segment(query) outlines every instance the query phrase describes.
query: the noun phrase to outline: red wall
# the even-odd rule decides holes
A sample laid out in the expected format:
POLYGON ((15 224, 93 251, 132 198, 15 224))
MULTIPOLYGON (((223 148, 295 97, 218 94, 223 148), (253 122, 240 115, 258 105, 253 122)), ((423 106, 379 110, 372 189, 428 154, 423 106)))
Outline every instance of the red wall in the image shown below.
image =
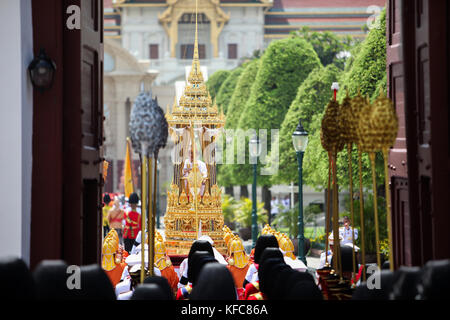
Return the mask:
POLYGON ((57 67, 53 87, 48 91, 41 93, 35 91, 33 101, 34 106, 33 115, 33 150, 31 231, 30 260, 30 266, 34 267, 41 259, 60 259, 62 254, 62 244, 63 154, 63 79, 64 73, 62 40, 63 42, 62 13, 62 1, 56 0, 33 0, 32 5, 34 51, 36 56, 40 48, 44 48, 48 56, 55 62, 57 67))

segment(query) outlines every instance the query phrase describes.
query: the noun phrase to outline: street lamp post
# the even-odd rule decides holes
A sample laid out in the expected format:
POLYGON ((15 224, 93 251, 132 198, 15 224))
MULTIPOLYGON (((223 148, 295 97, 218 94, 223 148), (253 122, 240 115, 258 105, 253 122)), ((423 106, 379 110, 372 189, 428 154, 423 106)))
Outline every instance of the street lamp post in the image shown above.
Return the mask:
POLYGON ((259 155, 260 151, 260 144, 259 139, 256 135, 249 141, 249 152, 252 159, 253 165, 253 173, 252 196, 252 247, 255 247, 258 232, 257 221, 257 201, 256 197, 257 173, 257 159, 259 155))
POLYGON ((299 119, 299 123, 296 129, 292 135, 293 144, 297 155, 298 164, 299 180, 299 193, 298 197, 299 203, 298 228, 298 258, 306 264, 307 263, 304 252, 304 234, 303 211, 303 194, 302 171, 303 157, 307 146, 308 140, 308 133, 304 129, 299 119))

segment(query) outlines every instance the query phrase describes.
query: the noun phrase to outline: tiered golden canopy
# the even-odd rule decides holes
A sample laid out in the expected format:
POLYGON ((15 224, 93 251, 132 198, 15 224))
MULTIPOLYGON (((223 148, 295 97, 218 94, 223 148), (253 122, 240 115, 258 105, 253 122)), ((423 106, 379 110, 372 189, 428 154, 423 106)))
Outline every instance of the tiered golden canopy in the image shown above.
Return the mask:
POLYGON ((184 92, 178 103, 176 100, 171 111, 166 114, 169 129, 172 139, 175 143, 174 176, 168 195, 167 211, 164 220, 166 231, 166 246, 168 254, 175 255, 187 255, 193 242, 201 235, 208 235, 213 239, 215 247, 222 253, 226 253, 226 248, 223 238, 223 216, 221 204, 221 191, 216 182, 216 169, 214 149, 214 145, 218 130, 224 126, 225 120, 223 113, 219 114, 217 106, 213 104, 209 93, 206 88, 200 66, 198 51, 198 34, 196 25, 194 51, 192 65, 184 92), (184 173, 185 162, 189 161, 191 151, 193 155, 193 168, 187 177, 184 173), (199 167, 199 157, 202 157, 206 173, 201 174, 199 167))

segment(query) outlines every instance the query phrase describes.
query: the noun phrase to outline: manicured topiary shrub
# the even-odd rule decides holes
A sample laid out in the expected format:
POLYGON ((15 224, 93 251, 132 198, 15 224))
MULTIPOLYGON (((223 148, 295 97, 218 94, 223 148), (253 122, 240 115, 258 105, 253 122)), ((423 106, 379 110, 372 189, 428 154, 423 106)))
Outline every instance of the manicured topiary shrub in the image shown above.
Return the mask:
MULTIPOLYGON (((226 116, 226 123, 225 128, 230 129, 236 129, 241 115, 244 109, 250 93, 251 86, 253 85, 260 63, 260 59, 253 59, 253 60, 243 65, 244 70, 239 77, 230 102, 226 116)), ((221 185, 228 186, 233 184, 232 164, 224 164, 222 165, 218 165, 218 180, 221 185)), ((226 147, 224 144, 224 158, 226 155, 226 147)))
POLYGON ((281 126, 280 135, 280 148, 279 157, 281 170, 279 170, 277 175, 273 177, 273 182, 282 183, 289 183, 292 181, 296 181, 298 173, 298 168, 295 150, 294 150, 291 137, 297 126, 300 118, 302 121, 302 125, 308 133, 312 134, 316 128, 312 127, 313 116, 322 113, 332 95, 331 87, 332 83, 337 81, 339 74, 338 68, 332 64, 325 67, 319 67, 313 70, 307 78, 298 89, 297 94, 288 111, 281 126))
POLYGON ((225 81, 231 73, 229 70, 221 70, 217 71, 209 77, 208 81, 206 82, 206 86, 213 100, 215 99, 220 88, 225 81))
POLYGON ((235 88, 237 84, 239 77, 244 69, 243 67, 238 67, 234 69, 223 83, 218 92, 216 96, 216 103, 219 108, 219 110, 223 110, 223 114, 227 114, 228 107, 235 88))
MULTIPOLYGON (((378 28, 373 28, 369 33, 366 39, 353 50, 355 54, 351 59, 350 64, 340 78, 339 82, 341 89, 338 94, 338 99, 341 103, 347 92, 347 89, 351 97, 355 96, 359 89, 362 95, 368 97, 372 102, 378 95, 381 87, 384 91, 386 87, 386 51, 385 20, 385 10, 380 14, 378 28)), ((314 116, 309 128, 309 142, 305 153, 303 169, 304 169, 304 183, 313 187, 319 190, 327 188, 328 180, 328 157, 320 142, 320 130, 323 114, 319 113, 314 116)), ((338 182, 341 189, 348 189, 349 185, 347 147, 338 154, 337 164, 338 182)), ((363 169, 363 185, 371 190, 372 186, 371 166, 367 154, 363 153, 362 161, 363 169)), ((352 165, 354 184, 354 188, 357 188, 358 182, 358 165, 357 150, 355 145, 353 145, 352 154, 352 165)), ((384 168, 381 154, 378 153, 376 159, 376 171, 377 185, 382 185, 383 181, 384 168)))
POLYGON ((226 128, 237 128, 239 120, 241 115, 244 110, 246 103, 249 97, 251 88, 254 82, 260 63, 260 59, 255 59, 244 65, 245 68, 238 80, 229 104, 226 116, 226 128))
MULTIPOLYGON (((267 144, 267 150, 270 151, 271 143, 271 129, 280 129, 281 124, 298 89, 298 88, 314 68, 321 66, 319 58, 311 45, 303 39, 296 37, 271 42, 261 59, 261 64, 257 73, 254 83, 251 88, 250 95, 239 121, 238 128, 245 130, 250 129, 268 129, 267 144)), ((235 183, 242 185, 251 182, 252 173, 250 165, 235 165, 233 168, 233 179, 236 179, 235 183)), ((258 184, 263 185, 270 185, 270 175, 260 175, 258 178, 258 184)), ((248 136, 245 140, 245 145, 248 146, 248 136)), ((266 160, 263 154, 262 161, 266 160)), ((260 174, 260 168, 258 168, 258 174, 260 174)))
MULTIPOLYGON (((356 95, 359 89, 362 95, 372 98, 382 83, 386 78, 386 12, 384 9, 379 16, 379 23, 375 24, 378 26, 371 29, 366 39, 361 44, 357 54, 354 58, 350 69, 341 77, 340 81, 342 89, 348 89, 350 96, 356 95)), ((345 96, 345 90, 341 90, 338 95, 340 102, 345 96)))
POLYGON ((293 36, 297 36, 302 38, 311 43, 319 58, 321 62, 324 66, 331 64, 337 65, 340 69, 344 69, 345 59, 338 56, 338 54, 344 51, 348 51, 353 41, 350 36, 341 36, 329 31, 322 32, 318 32, 312 31, 308 27, 304 27, 298 31, 292 32, 293 36))

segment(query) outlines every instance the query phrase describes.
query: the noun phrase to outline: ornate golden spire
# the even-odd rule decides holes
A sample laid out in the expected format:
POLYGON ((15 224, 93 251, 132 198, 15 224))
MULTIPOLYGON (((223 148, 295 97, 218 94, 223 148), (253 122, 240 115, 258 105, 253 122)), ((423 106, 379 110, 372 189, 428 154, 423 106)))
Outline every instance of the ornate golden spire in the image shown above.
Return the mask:
POLYGON ((195 27, 195 37, 194 48, 194 52, 193 59, 198 61, 199 60, 198 51, 198 0, 196 0, 196 9, 195 16, 196 20, 195 27))
POLYGON ((198 48, 198 8, 197 3, 198 1, 196 0, 195 26, 195 33, 194 48, 192 65, 190 73, 188 78, 188 82, 192 84, 199 84, 203 82, 204 81, 203 76, 201 72, 200 67, 198 48))
POLYGON ((191 121, 201 121, 203 125, 213 125, 216 127, 223 127, 224 123, 224 115, 219 114, 216 106, 214 106, 212 100, 204 82, 204 79, 201 71, 198 48, 198 11, 197 0, 196 3, 196 13, 194 51, 193 54, 192 66, 187 80, 187 84, 177 106, 173 108, 171 113, 166 116, 169 125, 187 125, 191 121))

